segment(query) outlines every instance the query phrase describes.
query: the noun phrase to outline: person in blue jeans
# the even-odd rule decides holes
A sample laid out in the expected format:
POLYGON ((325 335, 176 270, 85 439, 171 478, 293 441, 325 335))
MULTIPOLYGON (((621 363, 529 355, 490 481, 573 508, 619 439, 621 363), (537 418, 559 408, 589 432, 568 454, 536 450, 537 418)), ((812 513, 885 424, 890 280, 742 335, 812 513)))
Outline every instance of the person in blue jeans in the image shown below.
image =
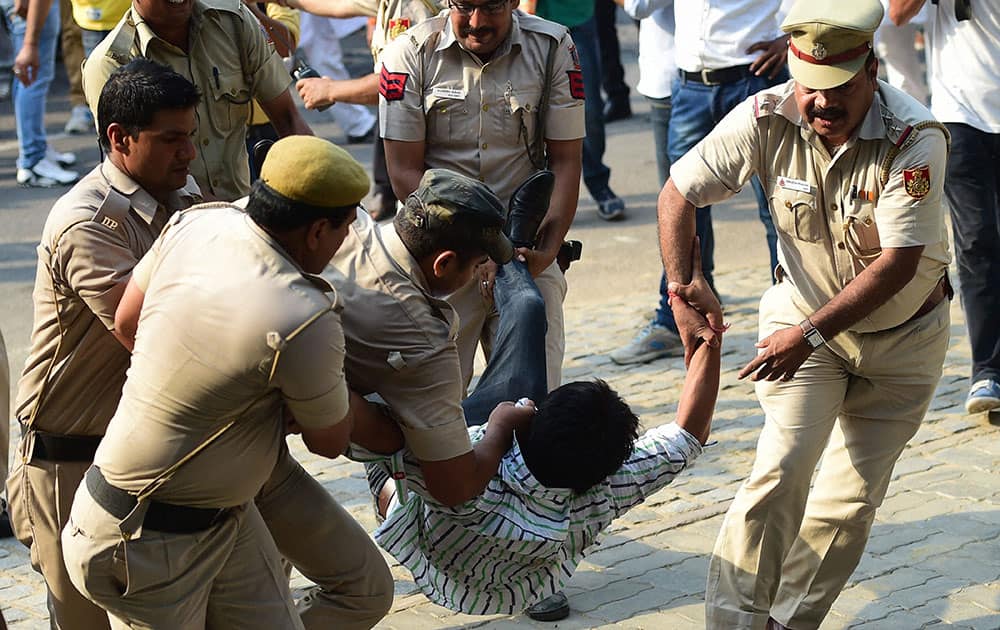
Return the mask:
MULTIPOLYGON (((788 80, 784 54, 787 39, 780 37, 773 40, 755 42, 747 47, 747 54, 760 51, 753 63, 717 69, 702 69, 698 72, 679 70, 671 86, 671 95, 668 106, 652 103, 651 116, 657 148, 658 165, 662 186, 669 174, 669 166, 704 138, 733 107, 756 92, 788 80)), ((667 278, 661 273, 659 289, 659 302, 653 320, 641 329, 630 343, 612 352, 609 357, 618 364, 644 363, 665 356, 682 356, 683 349, 668 301, 667 278)), ((696 209, 696 231, 701 243, 702 270, 708 282, 714 291, 714 235, 710 207, 696 209)), ((778 264, 777 249, 777 235, 771 218, 768 200, 758 179, 754 176, 752 184, 758 206, 759 217, 764 226, 768 248, 771 279, 778 264)), ((681 42, 684 23, 676 25, 677 42, 681 42)))
POLYGON ((615 221, 624 218, 626 209, 624 201, 609 188, 610 169, 603 161, 606 145, 606 140, 603 111, 604 104, 601 92, 602 67, 593 0, 538 0, 536 15, 567 27, 575 45, 578 64, 583 76, 583 96, 585 100, 585 124, 586 136, 583 143, 582 172, 584 183, 597 206, 598 216, 606 221, 615 221))
POLYGON ((21 186, 47 187, 71 184, 79 178, 79 174, 64 167, 76 162, 76 156, 71 153, 59 153, 49 148, 44 125, 47 93, 54 75, 55 50, 60 26, 59 4, 53 1, 35 38, 34 33, 28 33, 28 16, 16 13, 10 0, 3 0, 0 5, 15 50, 19 51, 15 59, 13 71, 15 75, 12 92, 19 149, 16 178, 21 186))

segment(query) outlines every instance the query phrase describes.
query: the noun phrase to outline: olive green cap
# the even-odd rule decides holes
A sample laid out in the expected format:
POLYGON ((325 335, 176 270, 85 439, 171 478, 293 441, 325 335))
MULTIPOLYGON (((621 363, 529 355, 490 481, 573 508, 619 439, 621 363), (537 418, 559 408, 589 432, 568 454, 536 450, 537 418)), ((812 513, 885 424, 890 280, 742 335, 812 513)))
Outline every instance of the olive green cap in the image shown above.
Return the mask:
POLYGON ((790 35, 788 58, 789 70, 793 78, 803 86, 816 90, 828 89, 844 84, 856 75, 864 65, 873 44, 873 37, 883 18, 884 10, 879 0, 796 0, 780 28, 790 35))
POLYGON ((261 169, 260 180, 275 193, 289 200, 320 208, 333 208, 357 205, 366 195, 370 186, 370 181, 362 165, 343 149, 324 139, 305 135, 292 135, 278 140, 269 150, 261 169))
POLYGON ((450 224, 459 216, 469 223, 469 238, 471 242, 477 243, 490 258, 499 264, 509 262, 513 256, 513 246, 502 230, 505 222, 505 208, 497 196, 482 182, 446 169, 429 169, 423 174, 418 187, 409 197, 401 211, 403 218, 419 228, 434 230, 435 223, 450 224))

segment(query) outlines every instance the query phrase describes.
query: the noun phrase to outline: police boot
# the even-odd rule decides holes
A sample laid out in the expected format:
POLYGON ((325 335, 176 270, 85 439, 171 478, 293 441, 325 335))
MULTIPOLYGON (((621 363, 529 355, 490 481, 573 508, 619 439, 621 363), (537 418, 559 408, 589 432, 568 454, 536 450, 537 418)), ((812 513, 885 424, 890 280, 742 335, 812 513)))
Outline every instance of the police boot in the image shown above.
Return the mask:
POLYGON ((548 209, 555 182, 554 172, 547 170, 542 170, 533 174, 516 189, 512 195, 509 204, 509 212, 504 231, 508 236, 515 248, 520 247, 532 248, 540 224, 548 209))

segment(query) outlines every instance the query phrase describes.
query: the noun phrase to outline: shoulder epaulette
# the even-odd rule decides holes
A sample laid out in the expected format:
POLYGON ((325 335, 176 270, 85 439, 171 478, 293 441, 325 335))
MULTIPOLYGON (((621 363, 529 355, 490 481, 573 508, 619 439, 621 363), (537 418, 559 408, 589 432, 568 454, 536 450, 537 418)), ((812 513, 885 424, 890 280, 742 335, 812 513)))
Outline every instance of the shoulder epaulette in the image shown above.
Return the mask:
POLYGON ((106 56, 110 58, 120 65, 125 65, 132 60, 132 48, 136 40, 136 27, 132 15, 132 9, 129 9, 119 25, 117 32, 106 52, 106 56))
POLYGON ((561 40, 569 30, 566 27, 560 24, 540 18, 534 15, 523 13, 518 13, 518 23, 521 29, 525 31, 542 33, 551 37, 557 40, 561 40))
POLYGON ((755 96, 754 114, 756 118, 760 118, 774 114, 779 104, 783 100, 779 95, 764 93, 755 96))
POLYGON ((108 191, 102 203, 94 215, 92 220, 114 231, 125 233, 124 223, 128 215, 131 208, 131 203, 128 197, 124 195, 112 187, 108 191))
POLYGON ((421 22, 403 32, 401 36, 407 38, 415 48, 419 48, 433 37, 436 41, 440 34, 444 30, 448 20, 447 16, 437 15, 421 22))

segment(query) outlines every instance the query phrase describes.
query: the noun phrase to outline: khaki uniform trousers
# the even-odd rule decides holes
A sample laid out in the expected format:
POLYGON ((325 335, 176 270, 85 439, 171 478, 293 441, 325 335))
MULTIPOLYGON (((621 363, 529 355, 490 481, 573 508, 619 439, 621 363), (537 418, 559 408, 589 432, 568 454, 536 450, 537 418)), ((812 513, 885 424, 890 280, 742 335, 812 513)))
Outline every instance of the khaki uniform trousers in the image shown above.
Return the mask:
MULTIPOLYGON (((476 348, 481 343, 488 363, 499 318, 494 304, 485 302, 480 292, 480 281, 477 276, 467 285, 447 298, 458 315, 460 326, 457 342, 464 386, 467 390, 473 374, 476 348)), ((563 303, 568 289, 564 274, 555 262, 534 279, 545 303, 547 324, 545 342, 547 385, 548 392, 561 385, 561 373, 565 347, 563 303)))
MULTIPOLYGON (((40 460, 24 461, 24 457, 18 456, 7 484, 11 522, 17 539, 29 549, 32 567, 43 576, 47 589, 47 601, 51 628, 69 630, 105 630, 110 627, 107 613, 81 594, 71 582, 64 563, 60 533, 69 515, 75 492, 90 465, 88 462, 55 462, 40 460)), ((25 439, 19 441, 18 454, 23 454, 29 445, 25 439)))
POLYGON ((305 471, 288 451, 287 447, 283 447, 272 475, 255 500, 280 553, 318 587, 300 600, 298 609, 306 629, 368 630, 387 614, 392 604, 394 591, 393 578, 379 550, 367 533, 321 484, 305 471))
MULTIPOLYGON (((896 460, 921 423, 940 379, 949 338, 950 310, 946 299, 929 313, 895 328, 870 334, 843 333, 831 342, 841 356, 825 346, 815 351, 789 382, 757 382, 756 392, 766 416, 752 471, 737 494, 725 518, 710 561, 706 598, 707 627, 714 630, 764 629, 769 616, 796 630, 812 630, 819 626, 862 556, 877 508, 882 504, 896 460), (811 493, 809 483, 820 457, 822 461, 811 493)), ((800 322, 806 315, 792 305, 789 282, 770 287, 760 302, 760 338, 800 322)))
POLYGON ((141 507, 124 519, 115 518, 93 500, 84 483, 77 490, 68 523, 61 538, 69 577, 77 588, 110 614, 113 629, 188 630, 195 628, 257 628, 302 630, 303 626, 297 614, 278 552, 254 503, 250 502, 232 509, 224 519, 202 532, 191 534, 173 534, 141 529, 139 525, 145 510, 141 507))
POLYGON ((63 59, 67 74, 70 90, 69 98, 72 106, 87 105, 82 86, 82 65, 85 58, 81 30, 74 18, 71 0, 60 0, 60 6, 61 29, 60 36, 63 59))

